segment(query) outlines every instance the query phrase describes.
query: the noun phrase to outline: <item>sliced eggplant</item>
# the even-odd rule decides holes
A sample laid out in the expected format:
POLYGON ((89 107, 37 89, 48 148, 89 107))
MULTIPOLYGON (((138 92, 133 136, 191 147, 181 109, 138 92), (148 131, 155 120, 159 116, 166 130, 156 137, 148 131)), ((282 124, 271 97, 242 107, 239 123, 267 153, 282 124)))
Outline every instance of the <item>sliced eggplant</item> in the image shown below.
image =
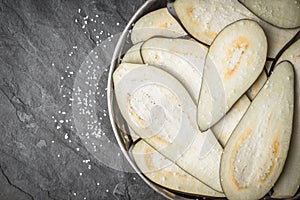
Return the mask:
POLYGON ((251 101, 254 99, 259 92, 260 90, 266 82, 268 78, 267 79, 267 75, 265 71, 262 71, 262 72, 258 78, 253 84, 247 91, 246 93, 248 97, 251 101))
POLYGON ((216 137, 219 141, 224 148, 226 144, 233 131, 247 110, 251 102, 250 101, 246 95, 243 95, 233 106, 225 116, 216 124, 212 127, 212 130, 216 137))
POLYGON ((288 60, 294 65, 295 75, 295 101, 294 112, 295 110, 293 125, 293 130, 289 152, 283 171, 281 175, 276 183, 274 187, 274 192, 271 197, 278 198, 286 198, 291 197, 295 195, 299 187, 300 183, 300 123, 300 81, 299 83, 300 77, 300 38, 284 52, 278 61, 278 63, 284 60, 288 60))
POLYGON ((219 167, 222 150, 221 146, 210 130, 203 133, 199 131, 196 121, 196 106, 189 94, 179 81, 168 73, 162 70, 152 66, 122 63, 113 74, 115 89, 116 99, 122 114, 126 121, 133 130, 150 145, 170 160, 177 164, 184 170, 208 186, 217 191, 222 192, 219 176, 219 167))
POLYGON ((145 42, 142 48, 142 57, 145 63, 162 69, 166 71, 172 75, 179 80, 192 96, 194 102, 198 102, 202 78, 203 70, 205 59, 208 49, 207 47, 197 42, 190 40, 181 39, 159 38, 152 38, 145 42))
POLYGON ((183 36, 187 35, 186 33, 178 22, 174 19, 172 15, 170 15, 166 7, 152 12, 147 14, 138 20, 134 26, 132 30, 131 37, 131 39, 134 45, 135 44, 144 41, 154 36, 156 36, 174 37, 174 38, 183 36))
POLYGON ((204 72, 203 80, 200 93, 198 108, 198 124, 201 130, 206 130, 212 126, 222 118, 232 106, 246 91, 254 82, 262 71, 266 60, 267 48, 267 44, 266 37, 262 29, 255 21, 249 20, 240 20, 229 25, 221 31, 219 35, 215 39, 210 48, 206 58, 204 72))
POLYGON ((221 164, 221 183, 225 194, 228 199, 260 199, 270 190, 278 178, 283 168, 289 148, 290 138, 292 130, 294 95, 294 73, 292 64, 288 62, 282 62, 276 69, 262 89, 253 101, 249 108, 229 139, 222 155, 221 164))
POLYGON ((152 181, 157 184, 170 189, 185 193, 215 197, 224 197, 224 193, 217 192, 193 177, 179 167, 174 163, 166 158, 152 147, 142 140, 137 143, 134 146, 131 153, 134 158, 135 162, 143 174, 152 181))
POLYGON ((143 64, 143 60, 142 59, 140 49, 141 51, 141 47, 143 43, 144 42, 139 42, 141 43, 138 43, 132 46, 125 54, 122 60, 123 63, 128 63, 143 64))
POLYGON ((283 28, 296 28, 300 26, 300 1, 298 0, 239 0, 243 5, 263 20, 278 27, 283 28))
POLYGON ((174 8, 178 17, 183 25, 187 31, 197 39, 202 42, 206 44, 210 45, 221 30, 226 26, 238 20, 247 18, 252 19, 258 22, 263 28, 267 36, 269 48, 268 51, 268 57, 274 58, 277 54, 288 41, 296 34, 299 29, 295 29, 287 30, 278 28, 267 23, 260 19, 251 12, 236 0, 176 0, 174 4, 174 8))

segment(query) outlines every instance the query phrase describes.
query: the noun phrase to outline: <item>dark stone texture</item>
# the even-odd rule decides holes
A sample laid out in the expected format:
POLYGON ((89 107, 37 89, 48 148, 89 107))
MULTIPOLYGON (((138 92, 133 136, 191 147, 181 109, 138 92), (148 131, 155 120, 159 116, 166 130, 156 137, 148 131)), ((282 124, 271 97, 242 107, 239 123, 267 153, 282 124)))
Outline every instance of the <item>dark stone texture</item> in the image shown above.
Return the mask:
MULTIPOLYGON (((0 200, 58 200, 81 199, 118 199, 122 200, 137 199, 165 199, 145 184, 135 173, 122 172, 131 170, 126 160, 119 154, 119 150, 107 148, 107 139, 112 146, 117 146, 113 133, 109 124, 105 91, 107 72, 97 76, 97 87, 100 92, 96 96, 97 119, 101 118, 98 129, 102 131, 102 137, 98 138, 93 134, 87 136, 79 132, 74 123, 73 116, 78 116, 79 121, 85 124, 85 119, 74 113, 71 99, 74 92, 75 79, 80 75, 79 69, 89 67, 83 65, 91 51, 104 41, 110 36, 120 33, 132 15, 144 1, 140 0, 85 0, 1 0, 0 5, 0 200), (114 160, 117 164, 113 166, 101 161, 103 157, 107 159, 114 160), (98 150, 92 151, 96 146, 98 150), (103 144, 102 149, 98 146, 103 144)), ((103 71, 107 65, 98 69, 103 71)))

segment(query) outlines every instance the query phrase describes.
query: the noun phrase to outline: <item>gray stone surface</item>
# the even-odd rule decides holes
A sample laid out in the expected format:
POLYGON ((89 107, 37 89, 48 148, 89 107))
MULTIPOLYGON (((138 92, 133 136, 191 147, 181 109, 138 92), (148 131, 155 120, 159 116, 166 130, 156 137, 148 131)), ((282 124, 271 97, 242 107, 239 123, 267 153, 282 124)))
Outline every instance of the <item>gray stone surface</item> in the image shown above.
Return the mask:
POLYGON ((105 92, 107 73, 107 66, 106 62, 91 67, 86 61, 98 62, 96 56, 91 54, 93 49, 101 53, 101 49, 96 46, 114 39, 110 36, 120 33, 132 15, 144 1, 140 0, 88 0, 84 1, 76 0, 1 0, 0 5, 0 200, 58 200, 81 199, 118 199, 122 200, 135 199, 165 199, 147 186, 135 173, 122 172, 131 170, 127 162, 120 153, 109 124, 105 92), (88 78, 96 76, 96 93, 89 94, 88 100, 94 99, 92 108, 97 112, 88 115, 76 112, 76 105, 81 105, 78 99, 82 94, 84 103, 84 97, 89 91, 89 87, 74 88, 75 83, 85 82, 84 78, 88 78), (83 76, 87 71, 94 69, 102 73, 83 76), (94 124, 88 120, 98 118, 94 124), (91 127, 84 127, 87 123, 91 127))

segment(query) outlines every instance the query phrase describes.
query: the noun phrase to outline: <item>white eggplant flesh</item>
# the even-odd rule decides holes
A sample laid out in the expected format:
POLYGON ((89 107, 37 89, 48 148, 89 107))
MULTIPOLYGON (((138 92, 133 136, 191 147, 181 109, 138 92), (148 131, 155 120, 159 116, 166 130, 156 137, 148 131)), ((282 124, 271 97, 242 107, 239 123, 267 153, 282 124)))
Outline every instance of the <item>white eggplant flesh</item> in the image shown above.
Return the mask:
POLYGON ((159 36, 170 37, 175 38, 187 35, 186 33, 181 26, 173 17, 168 11, 167 8, 162 8, 158 10, 156 10, 145 15, 136 22, 132 30, 131 35, 131 39, 133 44, 139 43, 140 42, 145 41, 154 36, 159 36))
POLYGON ((143 43, 144 42, 139 42, 141 43, 138 43, 132 46, 125 54, 122 60, 122 63, 130 63, 139 64, 143 64, 143 61, 141 55, 141 47, 143 43))
POLYGON ((276 183, 274 187, 274 192, 271 197, 278 198, 286 198, 294 196, 299 188, 300 182, 300 122, 300 64, 300 39, 299 39, 283 53, 277 63, 287 60, 291 62, 294 66, 295 74, 295 101, 294 112, 295 110, 293 125, 293 130, 289 152, 284 169, 280 177, 276 183))
POLYGON ((181 22, 184 26, 187 31, 197 39, 205 44, 210 45, 221 30, 228 25, 238 20, 245 19, 251 19, 257 21, 263 28, 267 36, 268 42, 268 57, 274 58, 287 42, 291 40, 294 36, 300 29, 281 29, 274 26, 260 19, 240 3, 236 0, 175 0, 174 6, 176 13, 181 22))
POLYGON ((179 81, 168 73, 162 70, 152 66, 123 63, 117 69, 113 75, 116 97, 121 113, 131 128, 145 141, 167 158, 177 164, 184 170, 208 186, 217 191, 222 192, 219 173, 220 160, 223 149, 214 136, 214 134, 209 130, 203 133, 198 129, 196 117, 197 109, 195 104, 189 94, 179 81))
POLYGON ((278 27, 283 28, 296 28, 300 26, 300 1, 298 0, 239 0, 243 5, 263 20, 278 27))
POLYGON ((251 101, 254 99, 261 89, 266 82, 268 78, 266 72, 265 73, 264 69, 258 78, 249 89, 248 89, 246 93, 248 97, 251 101))
POLYGON ((233 106, 228 112, 218 123, 214 125, 211 129, 222 146, 225 147, 226 144, 233 131, 236 127, 247 110, 251 102, 247 96, 243 95, 233 106))
POLYGON ((133 157, 136 164, 144 175, 152 181, 157 184, 164 187, 184 193, 190 194, 207 196, 214 197, 225 197, 223 193, 218 192, 212 189, 195 178, 183 170, 174 163, 165 157, 148 144, 142 140, 139 140, 133 147, 131 153, 133 157))
POLYGON ((142 56, 145 63, 162 69, 166 71, 172 75, 179 80, 188 91, 193 98, 194 102, 198 102, 200 90, 205 59, 208 49, 207 47, 197 42, 191 40, 181 39, 159 38, 152 38, 145 42, 142 48, 142 56))
POLYGON ((233 105, 249 88, 255 81, 263 70, 267 52, 267 41, 263 30, 255 21, 249 20, 239 20, 229 25, 222 30, 211 45, 208 52, 205 63, 203 79, 199 98, 198 111, 198 124, 201 130, 206 130, 212 126, 222 118, 233 105))
POLYGON ((293 115, 294 109, 294 72, 292 64, 288 62, 282 62, 275 70, 267 82, 251 104, 249 108, 227 142, 221 161, 221 183, 225 194, 228 199, 260 199, 270 191, 282 171, 285 162, 289 147, 292 130, 293 115))

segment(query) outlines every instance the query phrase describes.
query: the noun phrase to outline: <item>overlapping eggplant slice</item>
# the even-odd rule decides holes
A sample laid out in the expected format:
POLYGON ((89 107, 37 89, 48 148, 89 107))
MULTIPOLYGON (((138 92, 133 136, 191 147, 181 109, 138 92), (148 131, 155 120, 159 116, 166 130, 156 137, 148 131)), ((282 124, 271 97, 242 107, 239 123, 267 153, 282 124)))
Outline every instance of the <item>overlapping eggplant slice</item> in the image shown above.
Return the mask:
POLYGON ((132 147, 131 153, 133 157, 136 164, 144 175, 152 181, 157 184, 166 188, 177 191, 189 194, 198 195, 208 196, 213 197, 225 197, 223 193, 217 192, 201 182, 179 167, 173 162, 169 160, 160 153, 158 151, 142 140, 140 140, 132 147))
POLYGON ((113 76, 115 88, 116 99, 122 114, 128 124, 140 137, 163 155, 202 182, 216 191, 222 192, 220 183, 219 170, 221 154, 223 149, 211 131, 200 132, 197 125, 196 114, 197 109, 195 104, 189 94, 179 81, 165 71, 152 66, 123 63, 118 67, 113 76))
POLYGON ((202 79, 203 70, 205 59, 208 49, 207 47, 195 41, 183 39, 159 38, 152 38, 147 41, 143 44, 141 49, 142 57, 145 63, 160 68, 169 73, 179 80, 188 91, 193 99, 197 104, 200 91, 202 79))
MULTIPOLYGON (((274 187, 274 192, 272 197, 277 198, 286 198, 294 196, 299 188, 300 180, 300 115, 299 117, 300 111, 300 81, 299 83, 300 77, 300 38, 295 43, 290 46, 282 55, 277 62, 278 63, 283 62, 281 61, 287 60, 291 62, 294 66, 295 74, 295 100, 294 111, 295 111, 293 123, 293 132, 291 138, 291 142, 288 155, 284 169, 280 177, 276 183, 274 187)), ((278 65, 275 69, 279 67, 278 65)))
POLYGON ((249 99, 252 101, 256 96, 267 80, 268 79, 267 74, 265 70, 264 69, 257 79, 253 84, 247 91, 246 93, 249 99))
POLYGON ((223 190, 227 198, 232 199, 260 199, 270 190, 278 178, 283 168, 288 151, 292 129, 294 97, 294 72, 292 64, 288 62, 282 62, 276 68, 267 82, 251 104, 249 108, 236 128, 227 143, 221 160, 221 182, 223 190))
POLYGON ((214 125, 211 129, 222 146, 225 147, 226 144, 233 131, 240 121, 243 116, 247 110, 251 102, 250 102, 249 98, 245 95, 243 95, 233 106, 230 110, 218 123, 214 125))
POLYGON ((300 26, 300 1, 298 0, 239 0, 243 5, 263 20, 275 26, 282 28, 296 28, 300 26))
POLYGON ((143 64, 143 60, 142 59, 140 50, 142 45, 143 45, 143 42, 139 42, 141 43, 138 43, 134 45, 127 51, 122 59, 123 64, 124 63, 128 63, 143 64))
POLYGON ((267 48, 267 41, 263 30, 255 21, 249 20, 240 20, 229 25, 220 32, 210 47, 206 58, 203 79, 199 98, 198 109, 198 124, 201 130, 206 130, 212 126, 222 118, 232 106, 247 90, 254 82, 262 71, 266 60, 267 48))
POLYGON ((178 22, 174 19, 172 15, 170 15, 167 9, 168 8, 161 8, 145 15, 137 21, 132 30, 131 37, 132 43, 135 44, 146 40, 154 36, 156 36, 174 37, 174 38, 183 36, 187 35, 186 33, 178 22))
MULTIPOLYGON (((127 150, 129 149, 131 144, 140 138, 128 125, 125 120, 120 113, 120 111, 118 105, 114 105, 115 117, 115 121, 119 131, 121 134, 123 141, 124 144, 127 150)), ((124 55, 122 59, 122 63, 130 63, 141 64, 143 63, 140 51, 140 48, 143 43, 144 42, 141 42, 134 45, 130 48, 127 51, 124 55)))
POLYGON ((221 30, 228 25, 238 20, 245 19, 251 19, 257 21, 263 28, 267 36, 268 42, 268 57, 274 58, 277 54, 288 41, 296 34, 299 29, 281 29, 274 26, 260 19, 236 0, 176 0, 174 3, 174 8, 177 15, 180 21, 184 26, 187 31, 194 37, 198 40, 208 45, 210 45, 221 30))

